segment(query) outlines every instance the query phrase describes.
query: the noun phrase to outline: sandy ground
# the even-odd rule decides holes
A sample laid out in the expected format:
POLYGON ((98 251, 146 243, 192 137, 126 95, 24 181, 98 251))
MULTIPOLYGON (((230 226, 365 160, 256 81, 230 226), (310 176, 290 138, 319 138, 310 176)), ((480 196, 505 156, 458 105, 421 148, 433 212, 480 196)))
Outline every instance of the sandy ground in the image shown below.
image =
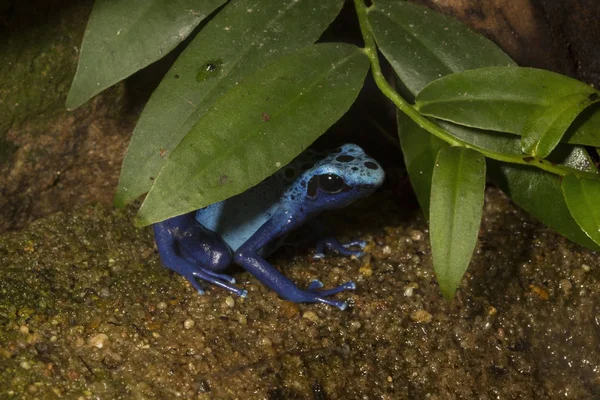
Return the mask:
POLYGON ((270 260, 301 286, 318 277, 329 287, 353 279, 358 285, 356 292, 338 295, 352 304, 345 312, 322 305, 297 305, 283 301, 245 272, 234 272, 238 282, 250 292, 247 299, 236 298, 219 289, 211 288, 201 297, 182 278, 161 267, 149 229, 138 230, 131 225, 132 212, 112 211, 101 206, 82 208, 68 214, 59 213, 32 223, 27 229, 0 236, 0 398, 143 399, 147 398, 252 399, 591 399, 600 397, 599 307, 600 275, 598 255, 571 243, 537 223, 511 204, 499 190, 487 190, 485 214, 475 258, 453 302, 442 299, 432 269, 427 228, 420 214, 396 203, 390 193, 381 193, 331 216, 343 237, 369 240, 369 254, 361 259, 349 259, 332 254, 323 261, 312 261, 313 249, 282 249, 270 260))

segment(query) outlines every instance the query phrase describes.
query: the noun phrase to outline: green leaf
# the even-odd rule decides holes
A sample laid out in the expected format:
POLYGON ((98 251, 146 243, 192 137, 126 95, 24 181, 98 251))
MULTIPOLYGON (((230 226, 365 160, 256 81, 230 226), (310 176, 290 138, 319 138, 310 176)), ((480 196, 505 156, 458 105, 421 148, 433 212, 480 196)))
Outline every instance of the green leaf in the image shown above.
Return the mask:
POLYGON ((522 146, 525 153, 544 158, 550 154, 561 140, 563 136, 571 124, 575 119, 584 109, 600 100, 600 96, 596 93, 589 94, 585 93, 579 93, 558 99, 551 104, 543 108, 539 108, 525 123, 522 136, 522 146))
MULTIPOLYGON (((545 113, 542 108, 552 107, 556 103, 573 96, 589 97, 589 101, 595 101, 600 92, 585 84, 571 78, 548 71, 530 68, 512 67, 489 67, 455 73, 436 80, 427 85, 416 97, 416 107, 422 114, 449 121, 466 126, 521 135, 527 122, 545 113)), ((598 135, 583 136, 575 132, 569 136, 569 143, 600 145, 598 135)))
MULTIPOLYGON (((450 73, 487 66, 517 65, 491 42, 450 17, 441 15, 427 8, 407 2, 384 0, 374 0, 375 5, 369 8, 369 22, 381 50, 410 91, 415 94, 430 82, 450 73)), ((581 230, 569 213, 560 190, 560 179, 552 174, 530 167, 502 164, 489 160, 490 178, 498 185, 522 208, 572 241, 594 249, 598 248, 581 230)), ((436 152, 443 144, 404 116, 398 116, 398 128, 408 172, 422 209, 428 210, 431 176, 436 152)), ((522 154, 520 137, 504 133, 480 130, 437 120, 437 123, 453 135, 472 144, 496 151, 514 154, 522 154)), ((567 133, 568 141, 575 143, 600 143, 600 112, 593 113, 595 105, 585 110, 573 123, 567 133)), ((585 149, 565 145, 560 147, 550 156, 557 162, 581 170, 596 171, 585 149)))
POLYGON ((241 0, 231 2, 205 26, 176 61, 148 102, 135 129, 123 166, 114 203, 120 206, 127 204, 149 190, 166 159, 194 125, 210 108, 219 97, 248 77, 284 56, 315 42, 339 12, 343 2, 339 0, 287 0, 283 1, 259 0, 241 0))
POLYGON ((460 147, 447 147, 440 150, 437 157, 432 180, 430 224, 430 234, 434 269, 443 295, 447 298, 452 298, 469 264, 477 241, 483 210, 485 183, 485 158, 479 153, 472 150, 460 147))
MULTIPOLYGON (((435 122, 453 136, 462 140, 472 145, 493 151, 507 154, 522 155, 521 142, 520 138, 516 136, 502 132, 488 131, 457 125, 450 122, 439 120, 435 122)), ((548 161, 557 164, 561 164, 580 171, 596 172, 596 169, 588 153, 583 147, 564 144, 560 144, 548 158, 548 161)))
POLYGON ((347 111, 359 93, 369 66, 369 60, 362 50, 352 45, 328 43, 306 47, 282 59, 242 82, 219 99, 191 130, 169 157, 139 211, 139 223, 147 225, 212 204, 237 194, 258 183, 292 160, 347 111))
MULTIPOLYGON (((519 206, 546 225, 550 227, 572 241, 593 249, 598 248, 583 233, 568 211, 560 190, 560 177, 532 167, 501 163, 488 159, 488 174, 491 181, 498 186, 519 206)), ((457 137, 471 144, 495 151, 501 151, 506 153, 521 154, 520 141, 516 136, 499 132, 485 131, 459 126, 443 121, 436 122, 457 137)), ((591 172, 597 172, 593 162, 584 148, 561 144, 555 150, 549 158, 549 161, 567 166, 576 170, 591 172)))
POLYGON ((515 65, 514 61, 503 52, 492 42, 453 18, 436 12, 429 8, 406 1, 388 0, 374 0, 372 5, 368 10, 368 21, 380 51, 384 54, 403 83, 413 94, 417 93, 431 81, 440 77, 459 71, 489 66, 507 65, 515 65))
POLYGON ((83 38, 77 71, 66 101, 66 109, 73 110, 100 92, 164 56, 185 39, 202 20, 222 4, 226 0, 207 0, 199 2, 195 0, 132 0, 124 1, 96 0, 83 38))
POLYGON ((600 181, 591 179, 581 178, 569 174, 564 177, 562 181, 562 190, 568 207, 571 214, 585 233, 597 244, 600 244, 600 209, 598 206, 600 203, 600 181))
MULTIPOLYGON (((375 0, 373 5, 368 9, 368 21, 379 48, 409 91, 414 95, 430 82, 442 76, 466 69, 500 65, 516 65, 513 61, 492 42, 453 18, 436 12, 429 8, 405 1, 383 0, 375 0)), ((409 176, 421 207, 425 215, 429 217, 430 188, 434 162, 439 149, 447 145, 418 126, 407 117, 397 113, 398 131, 409 176)), ((520 143, 516 140, 516 148, 520 151, 520 143)))
POLYGON ((416 195, 422 211, 426 218, 429 219, 432 175, 436 158, 440 149, 450 145, 421 128, 405 114, 397 110, 397 117, 398 133, 406 167, 411 183, 416 195))
POLYGON ((515 203, 549 227, 574 242, 593 250, 600 250, 600 246, 595 243, 583 232, 570 213, 562 193, 560 177, 533 167, 500 163, 488 159, 489 176, 515 203))

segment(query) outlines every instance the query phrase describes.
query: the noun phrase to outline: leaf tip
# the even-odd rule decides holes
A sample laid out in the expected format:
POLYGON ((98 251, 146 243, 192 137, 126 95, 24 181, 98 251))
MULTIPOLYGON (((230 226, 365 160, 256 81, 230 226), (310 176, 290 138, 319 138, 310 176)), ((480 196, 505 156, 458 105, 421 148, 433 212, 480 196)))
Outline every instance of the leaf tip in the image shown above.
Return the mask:
POLYGON ((146 215, 142 214, 139 212, 137 213, 139 214, 134 217, 134 225, 138 228, 140 228, 148 226, 154 223, 148 219, 146 215))
POLYGON ((446 301, 450 301, 453 300, 455 294, 457 289, 457 285, 447 282, 439 282, 441 292, 446 301))
POLYGON ((127 205, 133 200, 130 195, 128 195, 126 190, 121 186, 119 186, 114 196, 113 201, 114 206, 118 208, 123 208, 127 205))

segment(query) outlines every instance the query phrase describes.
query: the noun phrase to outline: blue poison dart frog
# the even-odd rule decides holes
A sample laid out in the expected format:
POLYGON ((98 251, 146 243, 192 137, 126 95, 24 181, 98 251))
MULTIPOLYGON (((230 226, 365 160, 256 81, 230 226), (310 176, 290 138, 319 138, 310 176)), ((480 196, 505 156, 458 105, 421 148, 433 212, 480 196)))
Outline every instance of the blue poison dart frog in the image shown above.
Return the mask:
MULTIPOLYGON (((322 211, 343 207, 360 198, 372 194, 384 181, 384 172, 380 165, 364 153, 358 145, 346 144, 324 156, 311 151, 306 151, 288 165, 259 184, 238 195, 207 207, 154 224, 155 238, 162 262, 167 267, 185 277, 200 293, 204 293, 197 279, 206 281, 244 297, 248 292, 235 286, 235 279, 221 273, 233 262, 241 266, 284 299, 294 302, 319 302, 345 309, 347 302, 328 299, 333 295, 343 291, 356 289, 353 281, 331 289, 322 289, 323 285, 319 280, 313 280, 305 290, 301 289, 264 259, 281 244, 285 235, 322 211)), ((351 246, 357 246, 362 250, 367 243, 360 241, 342 244, 335 239, 328 239, 318 243, 316 257, 321 258, 326 247, 347 256, 361 256, 363 251, 351 250, 351 246)))

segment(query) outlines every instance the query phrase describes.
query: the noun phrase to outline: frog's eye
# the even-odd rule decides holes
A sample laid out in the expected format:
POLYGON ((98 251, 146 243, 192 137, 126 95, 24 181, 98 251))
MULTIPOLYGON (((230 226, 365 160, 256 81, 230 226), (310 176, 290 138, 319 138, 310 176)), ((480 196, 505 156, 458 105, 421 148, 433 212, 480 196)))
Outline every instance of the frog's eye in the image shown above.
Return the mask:
POLYGON ((317 193, 317 189, 319 188, 325 192, 331 194, 335 194, 340 192, 346 188, 347 186, 344 181, 340 176, 333 174, 314 175, 309 181, 307 191, 308 196, 315 197, 317 193))

